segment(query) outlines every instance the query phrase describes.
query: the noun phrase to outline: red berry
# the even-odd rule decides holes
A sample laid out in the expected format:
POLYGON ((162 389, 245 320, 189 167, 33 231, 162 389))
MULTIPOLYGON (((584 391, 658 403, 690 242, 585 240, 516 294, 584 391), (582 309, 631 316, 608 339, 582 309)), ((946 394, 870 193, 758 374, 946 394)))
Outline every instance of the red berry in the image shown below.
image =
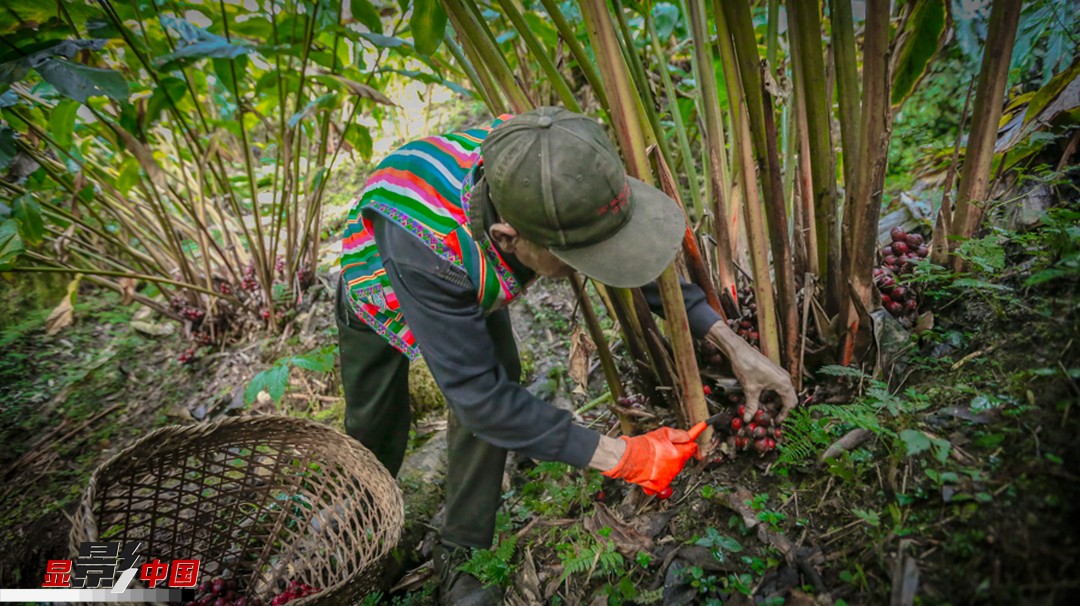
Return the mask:
POLYGON ((915 233, 907 233, 905 241, 909 248, 915 249, 919 247, 923 243, 923 239, 922 235, 915 233))
POLYGON ((704 395, 711 395, 712 391, 710 386, 708 385, 703 385, 703 389, 704 395))
POLYGON ((242 596, 242 597, 237 598, 235 602, 234 601, 235 606, 247 606, 247 598, 242 596))
POLYGON ((899 259, 894 255, 889 255, 885 256, 883 260, 886 266, 891 267, 896 265, 899 259))
POLYGON ((759 425, 766 425, 771 422, 771 418, 769 414, 764 410, 759 409, 754 416, 754 421, 759 425))
POLYGON ((908 292, 906 288, 902 286, 898 286, 893 289, 892 294, 893 299, 900 300, 904 299, 908 292))
POLYGON ((669 486, 656 493, 656 497, 662 500, 665 500, 671 497, 673 493, 673 489, 669 486))
POLYGON ((779 441, 782 437, 782 429, 778 427, 774 429, 774 438, 779 441))
POLYGON ((754 442, 754 447, 758 452, 763 454, 769 450, 769 449, 764 438, 760 439, 756 439, 754 442))
POLYGON ((742 419, 738 417, 734 417, 731 421, 731 425, 732 429, 737 430, 743 427, 743 423, 742 419))
POLYGON ((217 595, 223 592, 225 588, 225 584, 224 580, 219 578, 213 581, 212 586, 212 594, 217 595))
POLYGON ((898 226, 891 229, 890 232, 891 239, 895 242, 906 241, 906 232, 900 227, 898 226))
POLYGON ((754 438, 759 438, 757 439, 763 438, 767 435, 767 431, 765 427, 761 426, 757 426, 752 430, 754 438))
POLYGON ((741 328, 748 329, 752 328, 753 326, 752 322, 748 320, 742 320, 740 323, 741 328))
POLYGON ((917 307, 917 303, 914 299, 910 299, 905 302, 904 307, 904 311, 911 312, 916 311, 917 307))
POLYGON ((892 246, 887 246, 882 249, 881 253, 883 257, 885 256, 889 256, 894 254, 894 250, 892 246))
POLYGON ((888 294, 883 293, 881 296, 883 306, 888 304, 892 300, 888 294))
POLYGON ((747 444, 747 439, 740 436, 735 438, 735 447, 738 449, 744 449, 747 444))
POLYGON ((903 305, 898 302, 894 301, 885 306, 889 313, 895 316, 899 316, 903 310, 903 305))
POLYGON ((918 246, 916 252, 919 257, 924 258, 928 256, 929 252, 929 248, 924 244, 918 246))
POLYGON ((767 437, 763 439, 767 448, 767 449, 771 450, 775 448, 776 444, 775 440, 771 437, 767 437))
POLYGON ((227 601, 224 597, 219 597, 213 602, 213 606, 225 606, 227 601))
POLYGON ((744 416, 745 412, 745 406, 743 405, 739 405, 737 409, 738 414, 740 417, 744 416))
POLYGON ((760 338, 760 333, 757 331, 753 331, 749 332, 748 336, 751 341, 758 341, 760 338))
POLYGON ((896 254, 902 255, 908 252, 909 248, 906 242, 901 241, 899 242, 895 242, 892 246, 893 253, 896 254))

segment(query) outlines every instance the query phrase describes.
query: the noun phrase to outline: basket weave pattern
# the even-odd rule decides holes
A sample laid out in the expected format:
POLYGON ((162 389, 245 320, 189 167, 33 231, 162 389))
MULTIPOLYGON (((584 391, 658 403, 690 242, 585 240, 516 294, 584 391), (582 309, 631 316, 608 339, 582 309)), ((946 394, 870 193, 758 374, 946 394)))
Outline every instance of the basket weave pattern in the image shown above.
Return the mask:
POLYGON ((226 576, 246 583, 247 595, 269 600, 286 581, 297 580, 320 589, 319 593, 289 603, 299 606, 309 603, 349 603, 370 588, 371 566, 398 543, 403 521, 403 500, 395 481, 370 452, 353 439, 324 425, 300 419, 267 416, 230 418, 211 424, 166 427, 152 432, 105 463, 93 475, 75 517, 69 543, 74 557, 83 541, 144 541, 143 560, 201 559, 201 579, 226 576))

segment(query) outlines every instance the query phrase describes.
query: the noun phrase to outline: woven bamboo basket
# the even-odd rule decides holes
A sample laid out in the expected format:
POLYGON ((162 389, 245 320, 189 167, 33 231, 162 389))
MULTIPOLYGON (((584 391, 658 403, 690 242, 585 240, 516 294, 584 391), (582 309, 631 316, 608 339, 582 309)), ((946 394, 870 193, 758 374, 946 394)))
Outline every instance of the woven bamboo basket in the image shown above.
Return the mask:
POLYGON ((288 604, 349 604, 372 589, 377 562, 397 545, 403 523, 403 499, 395 481, 374 456, 354 439, 319 423, 286 417, 235 417, 209 424, 166 427, 152 432, 109 460, 94 473, 73 520, 70 545, 74 558, 82 541, 143 541, 142 560, 201 559, 200 580, 222 577, 238 579, 248 597, 258 597, 267 602, 288 582, 296 579, 321 591, 288 604))

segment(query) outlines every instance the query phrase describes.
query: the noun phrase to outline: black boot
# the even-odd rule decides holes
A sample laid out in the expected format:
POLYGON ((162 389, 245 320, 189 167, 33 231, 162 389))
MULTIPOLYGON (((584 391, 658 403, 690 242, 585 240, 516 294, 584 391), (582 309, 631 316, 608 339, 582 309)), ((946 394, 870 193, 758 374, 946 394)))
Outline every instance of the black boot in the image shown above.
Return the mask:
POLYGON ((440 606, 503 606, 503 591, 497 587, 485 586, 475 577, 458 569, 468 559, 468 549, 449 546, 438 542, 432 552, 435 570, 438 580, 438 598, 440 606))

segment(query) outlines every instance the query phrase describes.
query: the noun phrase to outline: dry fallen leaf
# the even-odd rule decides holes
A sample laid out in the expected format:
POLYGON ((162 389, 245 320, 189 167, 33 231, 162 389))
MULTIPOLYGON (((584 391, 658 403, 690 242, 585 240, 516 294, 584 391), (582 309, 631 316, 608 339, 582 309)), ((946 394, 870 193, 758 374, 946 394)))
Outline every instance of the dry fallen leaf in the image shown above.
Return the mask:
POLYGON ((82 274, 78 274, 68 285, 66 294, 59 304, 53 310, 46 320, 46 333, 50 336, 54 335, 73 322, 73 303, 82 274))
POLYGON ((572 334, 568 370, 568 374, 575 383, 584 388, 587 384, 588 379, 590 358, 596 347, 582 328, 578 326, 572 334))
POLYGON ((118 283, 121 288, 122 300, 121 305, 126 306, 131 304, 134 300, 135 289, 137 282, 136 278, 123 277, 118 280, 118 283))

